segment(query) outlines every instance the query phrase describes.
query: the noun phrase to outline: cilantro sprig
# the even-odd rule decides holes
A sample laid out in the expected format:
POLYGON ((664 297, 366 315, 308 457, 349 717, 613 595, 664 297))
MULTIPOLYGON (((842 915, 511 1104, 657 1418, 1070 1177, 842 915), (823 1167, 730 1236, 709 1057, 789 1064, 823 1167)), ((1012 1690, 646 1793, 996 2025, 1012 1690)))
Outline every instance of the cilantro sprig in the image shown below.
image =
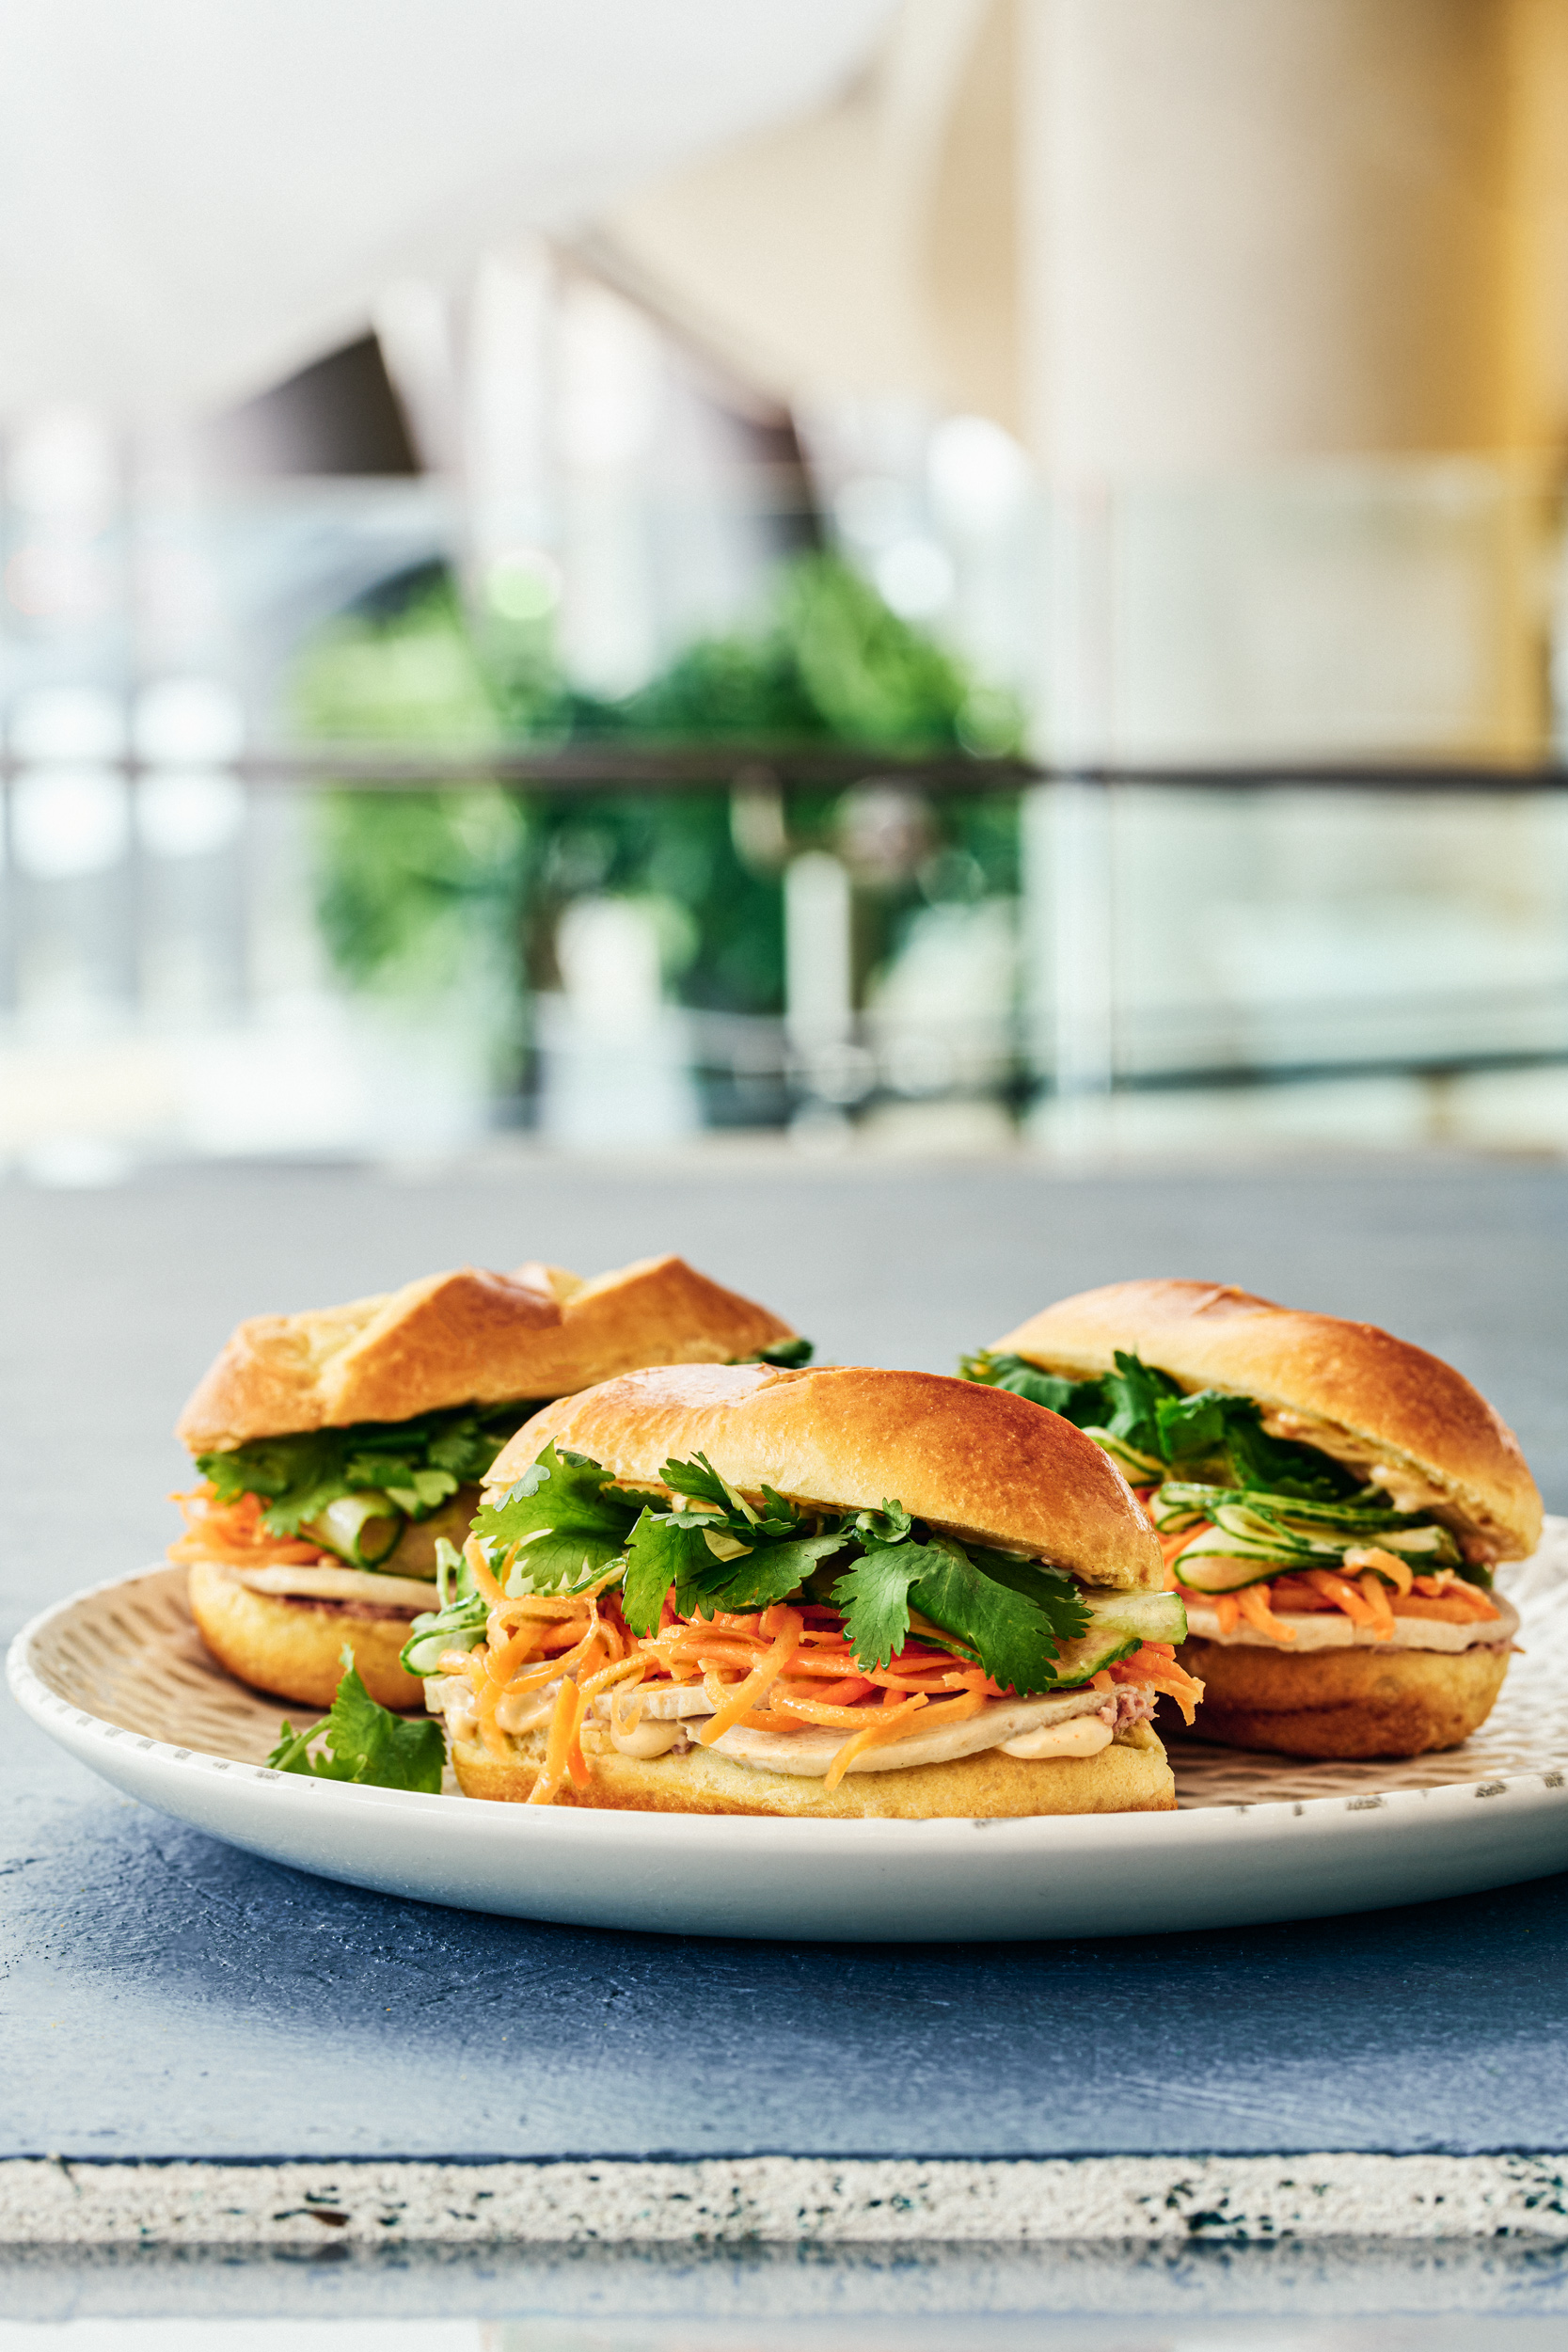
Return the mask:
POLYGON ((324 1779, 436 1794, 441 1790, 445 1746, 440 1726, 433 1721, 409 1720, 379 1705, 368 1693, 355 1665, 352 1649, 345 1645, 341 1657, 345 1669, 327 1716, 297 1733, 286 1719, 280 1726, 281 1738, 266 1760, 273 1770, 324 1779))
POLYGON ((645 1507, 631 1535, 622 1605, 628 1626, 641 1634, 657 1631, 665 1594, 673 1586, 675 1612, 683 1616, 754 1611, 791 1597, 823 1561, 845 1548, 837 1514, 813 1519, 769 1487, 762 1487, 760 1511, 720 1476, 701 1452, 691 1461, 667 1461, 659 1473, 678 1508, 645 1507))
POLYGON ((745 1357, 728 1359, 732 1363, 739 1364, 753 1363, 786 1369, 799 1369, 809 1365, 815 1354, 815 1343, 807 1338, 794 1337, 769 1343, 745 1357))
POLYGON ((274 1535, 291 1537, 337 1500, 357 1492, 381 1491, 409 1518, 423 1519, 464 1485, 481 1483, 504 1444, 534 1407, 525 1401, 493 1407, 458 1406, 396 1422, 369 1422, 260 1439, 234 1449, 197 1455, 197 1470, 212 1483, 217 1502, 226 1505, 250 1491, 264 1502, 263 1525, 274 1535))
POLYGON ((1004 1689, 1037 1691, 1052 1683, 1061 1644, 1083 1635, 1090 1615, 1069 1579, 1044 1565, 933 1534, 925 1541, 913 1540, 911 1518, 894 1502, 885 1502, 882 1514, 861 1513, 854 1523, 863 1556, 832 1585, 832 1597, 844 1613, 847 1636, 861 1666, 885 1668, 910 1637, 912 1610, 948 1635, 1004 1689))
POLYGON ((555 1448, 553 1441, 496 1502, 483 1503, 473 1521, 473 1534, 493 1574, 508 1571, 507 1590, 512 1596, 570 1593, 594 1581, 623 1553, 643 1501, 618 1486, 613 1475, 581 1454, 555 1448))
POLYGON ((959 1360, 963 1377, 1016 1392, 1070 1421, 1098 1438, 1112 1440, 1106 1447, 1141 1482, 1171 1474, 1191 1477, 1201 1469, 1217 1470, 1224 1484, 1322 1502, 1334 1502, 1355 1490, 1355 1474, 1309 1445, 1273 1438, 1263 1430, 1261 1408, 1255 1400, 1212 1388, 1187 1394, 1173 1377, 1128 1352, 1116 1351, 1113 1372, 1081 1382, 1046 1374, 1015 1354, 982 1351, 959 1360))

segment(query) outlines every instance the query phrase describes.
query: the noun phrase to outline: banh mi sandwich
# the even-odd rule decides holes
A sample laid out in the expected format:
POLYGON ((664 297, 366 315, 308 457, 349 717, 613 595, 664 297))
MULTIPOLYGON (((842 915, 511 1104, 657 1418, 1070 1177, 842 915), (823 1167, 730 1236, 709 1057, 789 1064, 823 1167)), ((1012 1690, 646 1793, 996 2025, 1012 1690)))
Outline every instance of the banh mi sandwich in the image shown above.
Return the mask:
POLYGON ((539 1403, 648 1363, 764 1358, 799 1363, 812 1349, 776 1316, 666 1255, 588 1280, 537 1263, 507 1275, 463 1267, 340 1307, 242 1323, 188 1402, 176 1431, 195 1454, 200 1485, 181 1498, 188 1528, 168 1556, 188 1564, 191 1613, 211 1651, 238 1678, 288 1698, 325 1706, 337 1688, 346 1634, 370 1695, 389 1708, 418 1707, 421 1687, 398 1662, 411 1619, 436 1605, 436 1543, 464 1538, 495 1456, 539 1403))
POLYGON ((1057 1302, 964 1364, 968 1377, 1017 1393, 1079 1424, 1124 1470, 1151 1516, 1190 1624, 1180 1661, 1207 1684, 1202 1736, 1227 1743, 1320 1758, 1410 1756, 1457 1745, 1485 1720, 1502 1686, 1518 1615, 1492 1588, 1495 1564, 1528 1556, 1540 1539, 1543 1502, 1513 1435, 1485 1400, 1449 1365, 1373 1326, 1289 1310, 1232 1287, 1169 1279, 1123 1282, 1057 1302))
POLYGON ((1170 1809, 1173 1777, 1148 1720, 1160 1691, 1192 1708, 1201 1689, 1174 1658, 1185 1626, 1180 1597, 1164 1590, 1159 1545, 1116 1466, 1068 1422, 1011 1396, 911 1371, 752 1367, 653 1369, 609 1382, 540 1412, 498 1456, 463 1560, 448 1552, 446 1607, 417 1624, 403 1658, 445 1720, 458 1784, 471 1797, 608 1808, 715 1814, 929 1818, 1170 1809))

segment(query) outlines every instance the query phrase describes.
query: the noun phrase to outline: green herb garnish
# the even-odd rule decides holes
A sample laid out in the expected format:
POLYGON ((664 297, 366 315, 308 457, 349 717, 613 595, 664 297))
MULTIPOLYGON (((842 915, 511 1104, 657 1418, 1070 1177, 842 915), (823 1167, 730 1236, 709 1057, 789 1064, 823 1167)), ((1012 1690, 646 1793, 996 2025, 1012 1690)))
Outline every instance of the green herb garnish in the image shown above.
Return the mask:
POLYGON ((346 1644, 341 1657, 345 1669, 327 1716, 298 1733, 284 1720, 279 1741, 266 1760, 271 1769, 325 1779, 437 1794, 441 1787, 445 1749, 441 1727, 434 1722, 405 1719, 372 1699, 356 1672, 351 1648, 346 1644))

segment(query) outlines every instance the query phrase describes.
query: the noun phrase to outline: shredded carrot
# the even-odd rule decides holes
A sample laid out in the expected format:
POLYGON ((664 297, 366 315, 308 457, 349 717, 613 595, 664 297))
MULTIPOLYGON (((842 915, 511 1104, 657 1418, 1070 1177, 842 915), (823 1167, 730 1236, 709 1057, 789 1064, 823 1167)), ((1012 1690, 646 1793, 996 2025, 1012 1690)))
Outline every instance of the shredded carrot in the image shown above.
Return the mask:
POLYGON ((1272 1580, 1271 1597, 1275 1609, 1292 1613, 1309 1613, 1332 1612, 1338 1608, 1338 1603, 1323 1594, 1303 1575, 1287 1575, 1272 1580))
POLYGON ((763 1622, 775 1635, 771 1647, 743 1682, 696 1735, 697 1743, 710 1748, 723 1733, 753 1709, 784 1672, 800 1645, 802 1624, 799 1613, 777 1603, 766 1613, 763 1622))
POLYGON ((215 1502, 212 1483, 206 1481, 192 1490, 173 1493, 169 1499, 180 1504, 188 1532, 167 1548, 170 1561, 186 1564, 203 1560, 242 1566, 313 1565, 334 1558, 317 1543, 302 1538, 274 1536, 265 1527, 263 1499, 248 1491, 226 1505, 215 1502))
POLYGON ((1374 1609, 1360 1591, 1344 1578, 1324 1567, 1315 1567, 1306 1571, 1306 1581, 1348 1615, 1356 1625, 1370 1627, 1377 1623, 1374 1609))
POLYGON ((1200 1520, 1173 1533, 1163 1534, 1160 1537, 1162 1550, 1167 1568, 1186 1547, 1201 1536, 1213 1532, 1212 1522, 1200 1520))
POLYGON ((824 1779, 824 1792, 830 1793, 836 1788, 856 1756, 870 1747, 895 1735, 898 1727, 912 1714, 927 1708, 929 1703, 922 1692, 893 1707, 884 1706, 873 1711, 866 1726, 845 1743, 833 1756, 824 1779))
MULTIPOLYGON (((1381 1578, 1392 1582, 1402 1597, 1410 1592, 1414 1579, 1412 1570, 1406 1561, 1378 1546, 1348 1549, 1344 1554, 1344 1565, 1348 1570, 1374 1572, 1381 1578)), ((1366 1590, 1366 1578, 1364 1574, 1361 1578, 1362 1589, 1366 1590)))
POLYGON ((1395 1622, 1386 1589, 1379 1576, 1369 1568, 1358 1579, 1360 1590, 1372 1614, 1371 1629, 1375 1639, 1391 1640, 1395 1629, 1395 1622))
POLYGON ((1297 1637, 1295 1629, 1284 1627, 1274 1614, 1267 1582, 1259 1582, 1241 1588, 1231 1596, 1241 1614, 1251 1627, 1275 1642, 1287 1645, 1294 1643, 1297 1637))
POLYGON ((498 1603, 503 1601, 506 1597, 502 1585, 491 1571, 477 1539, 470 1535, 464 1547, 464 1556, 480 1591, 486 1598, 498 1603))
POLYGON ((574 1751, 580 1757, 578 1736, 582 1708, 582 1692, 569 1676, 562 1679, 550 1719, 544 1764, 526 1803, 545 1804, 552 1802, 568 1774, 574 1751))
MULTIPOLYGON (((858 1728, 867 1721, 867 1710, 863 1707, 832 1704, 791 1696, 780 1690, 775 1690, 770 1703, 772 1708, 813 1724, 858 1728)), ((879 1720, 888 1708, 901 1705, 896 1693, 884 1692, 879 1708, 875 1710, 879 1720)))
POLYGON ((497 1706, 509 1690, 515 1674, 537 1646, 538 1628, 526 1622, 518 1632, 499 1645, 478 1652, 483 1666, 483 1679, 478 1679, 476 1713, 481 1738, 493 1756, 503 1759, 508 1753, 505 1737, 495 1721, 497 1706))
POLYGON ((1452 1567, 1446 1567, 1431 1575, 1414 1579, 1414 1589, 1417 1593, 1433 1597, 1459 1599, 1481 1616, 1496 1616, 1499 1613, 1489 1595, 1462 1577, 1452 1567))
POLYGON ((1396 1596, 1390 1605, 1394 1615, 1462 1624, 1498 1619, 1500 1613, 1493 1601, 1483 1593, 1461 1581, 1431 1592, 1423 1589, 1437 1580, 1418 1579, 1412 1595, 1403 1597, 1396 1596))

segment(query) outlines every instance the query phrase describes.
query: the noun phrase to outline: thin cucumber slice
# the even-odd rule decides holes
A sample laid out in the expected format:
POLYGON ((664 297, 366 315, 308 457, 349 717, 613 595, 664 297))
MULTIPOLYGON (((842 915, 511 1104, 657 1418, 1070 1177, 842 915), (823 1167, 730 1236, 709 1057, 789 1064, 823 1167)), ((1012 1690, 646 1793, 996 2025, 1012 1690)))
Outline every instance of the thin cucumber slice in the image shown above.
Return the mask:
POLYGON ((1191 1526, 1194 1534, 1173 1563, 1183 1583, 1196 1590, 1224 1591, 1315 1565, 1342 1569, 1346 1550, 1367 1547, 1384 1549, 1418 1567, 1461 1566, 1463 1559, 1449 1531, 1439 1524, 1392 1513, 1341 1514, 1278 1496, 1172 1484, 1162 1489, 1153 1505, 1156 1523, 1168 1533, 1191 1526))
POLYGON ((1082 1432, 1113 1459, 1132 1485, 1144 1487, 1159 1482, 1165 1477, 1167 1466, 1160 1457, 1144 1453, 1100 1426, 1087 1426, 1082 1432))
POLYGON ((1171 1591, 1104 1594, 1091 1594, 1080 1587, 1079 1596, 1090 1612, 1090 1624, 1085 1634, 1062 1645, 1053 1688, 1081 1684, 1118 1659, 1132 1654, 1145 1642, 1175 1644, 1186 1638, 1187 1626, 1185 1611, 1179 1595, 1171 1591))
POLYGON ((398 1543, 404 1525, 404 1517, 388 1496, 374 1489, 338 1498, 303 1528, 302 1532, 355 1566, 371 1570, 386 1560, 398 1543))
MULTIPOLYGON (((1219 1593, 1237 1590, 1253 1583, 1323 1567, 1353 1581, 1363 1570, 1347 1568, 1340 1554, 1309 1553, 1288 1558, 1242 1556, 1238 1553, 1178 1554, 1173 1565, 1183 1585, 1194 1591, 1219 1593)), ((1391 1588, 1397 1589, 1397 1580, 1374 1569, 1391 1588)))

